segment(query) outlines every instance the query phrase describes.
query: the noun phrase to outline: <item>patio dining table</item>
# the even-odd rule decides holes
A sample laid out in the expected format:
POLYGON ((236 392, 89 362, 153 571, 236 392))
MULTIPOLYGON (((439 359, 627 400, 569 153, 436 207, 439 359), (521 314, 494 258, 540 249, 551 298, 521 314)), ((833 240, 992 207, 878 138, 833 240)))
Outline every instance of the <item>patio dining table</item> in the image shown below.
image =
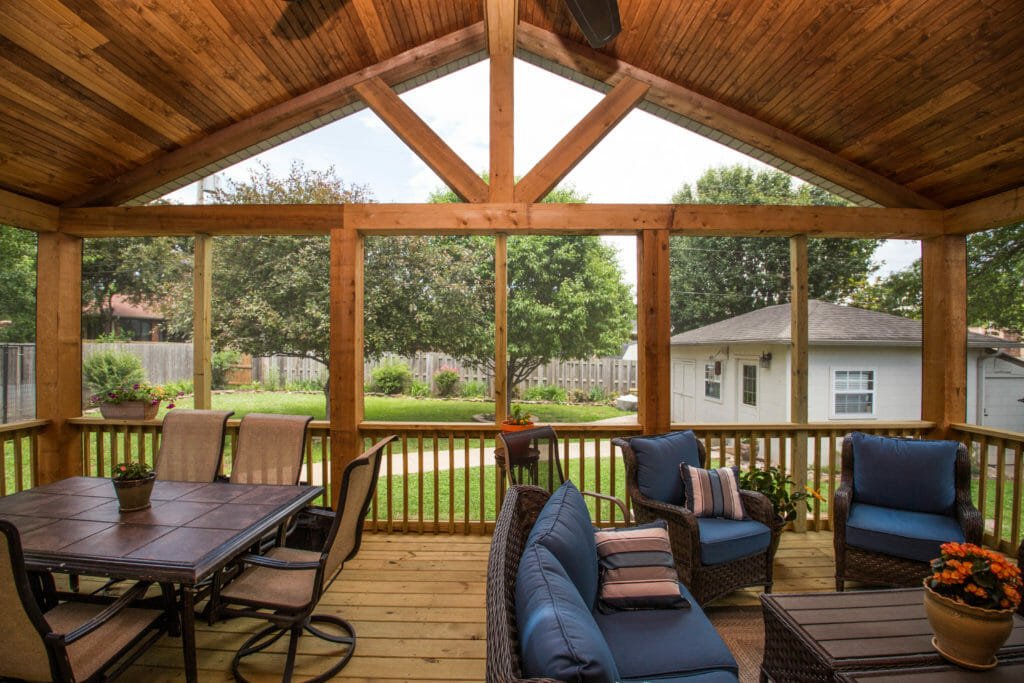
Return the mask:
POLYGON ((73 477, 0 498, 0 516, 14 524, 21 534, 26 564, 30 570, 73 573, 180 585, 181 626, 186 680, 197 681, 195 641, 195 602, 197 586, 215 573, 273 529, 323 493, 323 487, 181 482, 156 480, 149 509, 121 514, 112 484, 107 478, 73 477))

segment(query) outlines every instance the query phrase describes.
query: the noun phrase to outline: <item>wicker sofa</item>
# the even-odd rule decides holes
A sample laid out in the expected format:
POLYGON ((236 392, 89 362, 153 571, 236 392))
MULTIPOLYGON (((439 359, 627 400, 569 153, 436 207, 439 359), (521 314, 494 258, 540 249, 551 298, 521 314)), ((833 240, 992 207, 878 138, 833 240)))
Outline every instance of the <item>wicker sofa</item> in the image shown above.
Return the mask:
POLYGON ((511 486, 497 520, 489 557, 487 580, 487 682, 498 683, 518 681, 635 681, 646 680, 720 683, 737 681, 737 666, 734 658, 689 592, 680 583, 681 593, 689 599, 691 608, 630 610, 604 613, 596 608, 598 559, 584 499, 569 481, 553 494, 535 486, 511 486))

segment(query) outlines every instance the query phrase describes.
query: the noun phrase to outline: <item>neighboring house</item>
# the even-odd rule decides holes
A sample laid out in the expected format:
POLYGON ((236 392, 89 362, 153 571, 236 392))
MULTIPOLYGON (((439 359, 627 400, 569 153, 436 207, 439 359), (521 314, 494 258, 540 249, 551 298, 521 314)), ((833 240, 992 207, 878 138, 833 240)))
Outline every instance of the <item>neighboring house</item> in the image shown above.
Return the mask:
MULTIPOLYGON (((132 304, 124 295, 114 294, 111 300, 114 329, 130 333, 132 341, 165 341, 161 326, 166 317, 145 304, 132 304)), ((105 332, 103 318, 93 309, 88 309, 83 312, 83 336, 87 339, 95 339, 105 332)))
MULTIPOLYGON (((808 417, 811 422, 866 420, 918 420, 921 414, 921 321, 811 299, 809 303, 808 386, 808 417)), ((789 421, 790 393, 790 306, 786 304, 768 307, 672 336, 672 421, 686 423, 744 422, 765 423, 789 421)), ((1004 351, 1022 346, 1017 342, 968 332, 967 422, 1024 433, 1024 378, 1024 361, 1004 351)))

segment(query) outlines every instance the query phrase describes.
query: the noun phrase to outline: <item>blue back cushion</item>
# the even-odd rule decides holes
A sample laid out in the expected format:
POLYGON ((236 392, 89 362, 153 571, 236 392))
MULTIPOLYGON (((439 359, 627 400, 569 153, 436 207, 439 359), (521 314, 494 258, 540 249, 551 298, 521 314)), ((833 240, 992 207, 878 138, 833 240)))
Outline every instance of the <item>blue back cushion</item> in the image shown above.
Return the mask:
POLYGON ((552 494, 538 516, 525 545, 526 549, 536 543, 546 548, 562 566, 586 605, 592 609, 596 603, 598 591, 598 563, 595 536, 589 513, 583 496, 571 481, 567 481, 552 494))
POLYGON ((854 500, 871 505, 936 514, 951 514, 955 504, 955 466, 958 443, 954 441, 933 441, 891 438, 854 432, 852 436, 853 454, 854 500))
POLYGON ((694 467, 702 467, 696 437, 691 430, 648 437, 636 437, 630 440, 630 445, 636 455, 638 467, 638 485, 642 494, 657 501, 683 506, 684 500, 683 485, 679 475, 681 462, 685 462, 694 467))
POLYGON ((621 680, 613 656, 588 607, 560 563, 549 550, 538 544, 529 544, 521 559, 516 580, 515 600, 522 669, 526 678, 543 677, 566 681, 610 682, 621 680))

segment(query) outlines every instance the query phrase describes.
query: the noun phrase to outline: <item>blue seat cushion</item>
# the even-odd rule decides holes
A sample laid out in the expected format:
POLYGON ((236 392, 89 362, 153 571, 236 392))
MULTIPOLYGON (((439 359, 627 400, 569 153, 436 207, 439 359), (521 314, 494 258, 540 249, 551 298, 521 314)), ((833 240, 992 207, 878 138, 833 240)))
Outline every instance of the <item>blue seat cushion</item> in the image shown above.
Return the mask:
POLYGON ((638 487, 643 495, 655 500, 680 506, 684 504, 683 484, 680 478, 680 465, 683 461, 694 467, 702 467, 696 437, 691 430, 648 437, 635 437, 630 440, 630 445, 636 456, 638 468, 638 487))
POLYGON ((851 506, 846 529, 846 542, 850 546, 906 559, 928 562, 940 555, 940 544, 952 541, 963 543, 966 539, 956 519, 948 516, 888 508, 855 502, 851 506))
POLYGON ((734 683, 738 682, 738 675, 730 671, 722 670, 713 670, 707 672, 697 673, 681 676, 630 678, 622 679, 622 683, 646 683, 650 681, 656 681, 659 683, 734 683))
POLYGON ((661 680, 718 670, 734 675, 738 674, 738 666, 730 651, 685 586, 680 583, 680 591, 694 607, 678 610, 618 611, 606 614, 598 613, 593 616, 612 652, 616 666, 624 679, 661 680))
POLYGON ((855 432, 851 435, 853 447, 853 483, 855 501, 878 506, 936 514, 952 514, 955 503, 955 467, 958 443, 954 441, 933 441, 882 437, 855 432))
POLYGON ((770 545, 771 535, 769 527, 754 520, 733 520, 722 518, 698 518, 698 522, 701 548, 701 561, 703 565, 715 565, 729 562, 763 552, 770 545))
POLYGON ((596 603, 598 591, 598 559, 594 531, 587 506, 582 495, 571 481, 565 481, 550 497, 538 516, 524 547, 528 548, 531 544, 539 544, 548 549, 563 567, 588 608, 592 609, 596 603))
POLYGON ((612 654, 590 611, 563 567, 549 550, 536 543, 525 549, 520 562, 515 587, 516 616, 522 666, 525 677, 545 677, 566 681, 610 682, 621 680, 612 654))

